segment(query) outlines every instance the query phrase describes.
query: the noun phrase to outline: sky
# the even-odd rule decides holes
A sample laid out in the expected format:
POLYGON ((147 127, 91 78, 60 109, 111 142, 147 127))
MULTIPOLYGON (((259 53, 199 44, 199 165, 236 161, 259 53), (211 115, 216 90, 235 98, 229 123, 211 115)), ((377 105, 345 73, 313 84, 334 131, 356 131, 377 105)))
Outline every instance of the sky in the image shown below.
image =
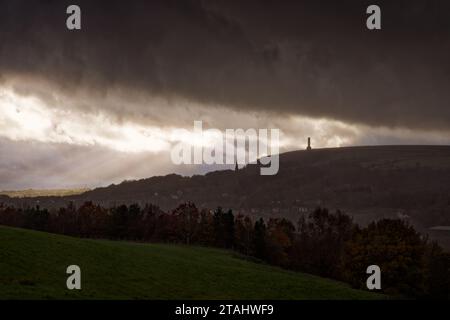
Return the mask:
POLYGON ((195 137, 181 137, 175 133, 181 128, 192 130, 194 121, 202 121, 205 128, 229 129, 276 128, 281 130, 280 151, 305 149, 307 137, 312 137, 313 148, 361 145, 410 144, 450 144, 450 4, 446 1, 376 1, 381 9, 381 30, 368 30, 366 9, 373 1, 214 0, 104 1, 0 0, 0 189, 96 187, 123 181, 173 173, 188 175, 223 168, 217 166, 173 165, 169 154, 173 144, 180 141, 196 144, 195 137), (66 8, 75 3, 81 8, 81 30, 68 30, 66 8))

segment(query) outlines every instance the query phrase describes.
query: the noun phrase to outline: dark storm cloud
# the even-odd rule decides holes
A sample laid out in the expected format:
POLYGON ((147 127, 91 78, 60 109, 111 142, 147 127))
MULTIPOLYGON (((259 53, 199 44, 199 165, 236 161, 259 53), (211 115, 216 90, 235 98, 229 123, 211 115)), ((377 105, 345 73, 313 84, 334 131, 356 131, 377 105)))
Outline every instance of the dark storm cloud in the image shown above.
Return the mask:
MULTIPOLYGON (((69 93, 82 89, 100 96, 112 90, 128 90, 151 96, 188 99, 209 105, 222 105, 241 110, 256 110, 330 118, 373 125, 396 126, 446 130, 450 124, 450 4, 446 1, 376 1, 382 8, 382 31, 368 31, 365 26, 367 1, 180 1, 28 1, 0 1, 0 82, 14 75, 45 79, 51 83, 51 90, 69 93), (65 29, 66 7, 75 2, 82 8, 82 31, 75 32, 65 29)), ((117 113, 127 113, 125 108, 113 110, 117 113)))

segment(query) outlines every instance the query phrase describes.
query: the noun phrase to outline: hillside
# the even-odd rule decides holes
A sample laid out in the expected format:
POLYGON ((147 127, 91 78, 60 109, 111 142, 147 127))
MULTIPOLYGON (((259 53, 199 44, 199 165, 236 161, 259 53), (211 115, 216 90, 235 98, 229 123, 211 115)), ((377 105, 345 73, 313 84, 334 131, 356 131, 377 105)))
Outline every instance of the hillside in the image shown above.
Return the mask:
POLYGON ((375 299, 384 297, 372 293, 352 289, 342 283, 305 274, 291 272, 245 260, 228 251, 207 248, 154 244, 145 244, 79 239, 58 235, 0 226, 0 299, 242 299, 375 299), (66 279, 65 268, 72 264, 80 265, 82 272, 82 291, 68 291, 65 286, 66 279))
MULTIPOLYGON (((302 213, 307 212, 319 206, 343 210, 354 217, 356 222, 363 224, 378 218, 408 218, 416 228, 427 233, 430 227, 450 226, 450 146, 375 146, 371 147, 357 147, 335 148, 288 152, 280 155, 280 170, 276 176, 260 176, 258 165, 249 165, 237 172, 229 170, 212 172, 203 176, 183 177, 176 174, 133 181, 129 181, 103 188, 98 188, 80 195, 65 197, 48 197, 21 199, 0 198, 0 202, 30 205, 39 204, 46 207, 64 206, 70 201, 80 204, 85 201, 94 201, 106 206, 124 203, 153 203, 165 210, 174 209, 180 202, 193 201, 197 206, 211 209, 221 206, 250 215, 266 217, 273 216, 284 216, 296 221, 302 213)), ((435 235, 442 238, 448 235, 435 235)))

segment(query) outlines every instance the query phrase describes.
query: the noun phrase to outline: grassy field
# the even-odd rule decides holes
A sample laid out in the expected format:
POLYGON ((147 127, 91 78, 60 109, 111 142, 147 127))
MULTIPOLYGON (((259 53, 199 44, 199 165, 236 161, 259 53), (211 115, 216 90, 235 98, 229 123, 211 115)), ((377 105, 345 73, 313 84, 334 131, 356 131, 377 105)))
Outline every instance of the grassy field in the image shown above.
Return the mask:
POLYGON ((378 299, 382 296, 367 292, 354 290, 342 283, 305 274, 286 271, 281 269, 248 261, 238 257, 232 252, 208 248, 155 244, 146 244, 80 239, 33 231, 0 226, 0 299, 378 299), (79 265, 82 271, 82 290, 66 290, 66 267, 72 264, 79 265))

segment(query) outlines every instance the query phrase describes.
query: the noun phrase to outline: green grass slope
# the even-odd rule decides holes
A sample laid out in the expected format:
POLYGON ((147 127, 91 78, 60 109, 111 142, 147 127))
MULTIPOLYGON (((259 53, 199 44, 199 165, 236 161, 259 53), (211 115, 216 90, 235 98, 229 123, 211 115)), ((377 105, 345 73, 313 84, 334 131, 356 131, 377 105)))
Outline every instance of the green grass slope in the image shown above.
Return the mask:
POLYGON ((382 296, 367 292, 354 290, 342 283, 305 274, 291 272, 238 258, 232 252, 208 248, 155 244, 141 244, 135 243, 80 239, 33 231, 0 226, 0 299, 376 299, 382 296), (66 290, 66 267, 72 264, 80 265, 82 273, 82 290, 66 290))

